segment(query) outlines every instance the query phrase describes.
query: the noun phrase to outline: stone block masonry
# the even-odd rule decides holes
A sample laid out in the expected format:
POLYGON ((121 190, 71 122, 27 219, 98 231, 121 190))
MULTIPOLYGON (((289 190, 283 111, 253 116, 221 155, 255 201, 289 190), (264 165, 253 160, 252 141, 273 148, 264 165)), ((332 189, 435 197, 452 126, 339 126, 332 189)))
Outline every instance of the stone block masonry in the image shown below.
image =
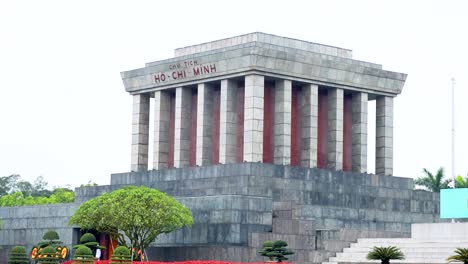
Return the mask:
POLYGON ((132 127, 132 145, 131 168, 132 171, 144 171, 148 169, 148 154, 149 132, 149 94, 139 94, 133 96, 133 104, 132 127))
POLYGON ((137 144, 132 145, 132 171, 147 170, 147 128, 146 97, 155 95, 155 135, 153 168, 197 166, 208 166, 220 163, 257 162, 363 172, 367 172, 367 100, 376 98, 378 102, 377 131, 385 131, 377 135, 377 157, 375 162, 378 174, 390 175, 393 168, 393 150, 391 136, 393 126, 387 123, 392 118, 391 99, 401 93, 407 75, 383 70, 381 65, 354 60, 350 50, 256 32, 244 35, 178 49, 174 58, 147 63, 144 68, 122 72, 122 79, 127 92, 133 95, 136 101, 141 102, 134 112, 138 121, 135 132, 137 144), (175 103, 163 104, 159 98, 175 95, 175 103))
POLYGON ((263 119, 264 101, 264 77, 257 75, 249 75, 245 77, 244 125, 244 152, 243 157, 246 162, 261 162, 263 157, 263 135, 264 123, 263 119))
POLYGON ((148 251, 150 259, 169 260, 184 260, 198 252, 201 259, 220 259, 236 261, 261 260, 256 252, 263 239, 285 239, 299 254, 292 259, 296 263, 322 261, 359 237, 409 237, 411 222, 439 222, 439 194, 413 189, 413 179, 348 172, 340 172, 321 169, 296 167, 258 163, 241 163, 199 167, 179 168, 112 174, 110 186, 81 187, 76 189, 76 204, 48 205, 26 207, 0 208, 0 216, 5 222, 4 229, 0 231, 0 245, 6 247, 21 244, 37 243, 45 230, 52 228, 58 230, 65 243, 72 243, 74 234, 73 228, 67 225, 68 219, 80 203, 101 194, 130 185, 144 185, 158 189, 174 197, 191 210, 195 221, 193 227, 165 235, 161 235, 148 251))

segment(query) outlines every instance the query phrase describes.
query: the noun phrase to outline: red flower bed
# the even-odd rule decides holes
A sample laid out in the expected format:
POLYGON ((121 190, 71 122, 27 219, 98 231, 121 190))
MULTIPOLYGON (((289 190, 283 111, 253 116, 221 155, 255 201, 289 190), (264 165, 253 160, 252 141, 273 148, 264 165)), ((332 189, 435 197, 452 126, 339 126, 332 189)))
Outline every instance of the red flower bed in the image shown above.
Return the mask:
MULTIPOLYGON (((150 261, 146 262, 139 262, 135 261, 132 263, 137 264, 265 264, 265 262, 230 262, 224 261, 204 260, 191 260, 191 261, 171 262, 150 261)), ((109 264, 110 260, 102 260, 100 261, 95 261, 95 264, 109 264)), ((72 264, 71 260, 66 262, 63 263, 65 264, 72 264)), ((287 262, 281 262, 284 264, 290 264, 287 262)))

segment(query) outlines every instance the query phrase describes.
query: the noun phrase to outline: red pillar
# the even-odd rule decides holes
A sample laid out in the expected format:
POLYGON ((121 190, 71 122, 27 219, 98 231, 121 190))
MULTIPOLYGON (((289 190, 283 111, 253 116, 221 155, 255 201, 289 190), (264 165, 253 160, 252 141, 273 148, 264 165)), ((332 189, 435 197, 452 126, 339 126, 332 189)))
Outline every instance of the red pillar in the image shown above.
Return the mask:
POLYGON ((344 97, 343 114, 343 171, 352 171, 352 98, 351 94, 345 95, 344 97))
POLYGON ((170 103, 169 124, 169 137, 168 158, 168 168, 173 168, 174 166, 174 151, 175 131, 175 93, 171 93, 170 98, 170 103))
POLYGON ((220 129, 220 88, 218 85, 213 91, 213 109, 212 130, 212 164, 219 164, 219 151, 220 129))
POLYGON ((273 163, 274 134, 274 89, 274 83, 270 82, 265 82, 264 89, 264 120, 263 143, 263 163, 273 163))
POLYGON ((243 143, 244 137, 244 105, 245 93, 244 84, 240 82, 239 82, 238 86, 237 95, 237 135, 236 156, 236 162, 240 163, 243 162, 243 147, 244 147, 243 143))
MULTIPOLYGON (((99 245, 102 246, 106 247, 106 249, 109 248, 109 236, 106 234, 100 234, 99 245)), ((101 250, 101 255, 100 259, 102 260, 106 260, 110 258, 109 257, 108 250, 103 250, 105 249, 101 250)))
POLYGON ((195 166, 196 164, 196 148, 197 128, 197 91, 195 88, 192 93, 191 108, 191 117, 190 138, 190 149, 189 166, 195 166))
POLYGON ((293 166, 301 166, 301 128, 302 114, 300 104, 301 93, 302 91, 300 86, 292 86, 291 115, 291 157, 290 164, 293 166))
POLYGON ((328 104, 327 102, 328 98, 328 94, 326 90, 319 90, 318 103, 318 126, 317 157, 317 168, 327 168, 327 157, 328 149, 327 151, 328 135, 328 104))

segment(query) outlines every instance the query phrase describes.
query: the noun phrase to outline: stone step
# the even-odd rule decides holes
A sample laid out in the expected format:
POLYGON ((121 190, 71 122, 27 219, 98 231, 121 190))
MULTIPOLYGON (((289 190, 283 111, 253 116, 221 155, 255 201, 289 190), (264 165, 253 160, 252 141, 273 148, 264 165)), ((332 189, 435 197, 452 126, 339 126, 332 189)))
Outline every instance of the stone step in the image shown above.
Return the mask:
MULTIPOLYGON (((418 252, 424 253, 425 252, 453 252, 455 247, 451 247, 441 246, 439 247, 432 247, 406 248, 400 248, 403 252, 407 253, 418 252)), ((368 252, 373 249, 371 248, 373 247, 354 247, 350 248, 344 248, 343 252, 346 253, 351 253, 368 252)))
POLYGON ((317 250, 313 251, 310 251, 309 254, 309 261, 312 262, 317 263, 321 263, 326 260, 335 255, 335 253, 327 251, 321 250, 317 250))
MULTIPOLYGON (((453 251, 445 252, 414 252, 406 252, 402 251, 405 256, 406 259, 423 258, 434 258, 436 259, 445 258, 445 259, 453 254, 453 251)), ((366 259, 368 252, 341 252, 336 254, 336 258, 340 258, 340 259, 344 258, 349 259, 349 258, 356 259, 356 258, 361 259, 366 259)))
MULTIPOLYGON (((391 260, 390 263, 407 264, 405 263, 412 264, 447 264, 447 261, 440 261, 428 260, 425 262, 421 262, 421 260, 410 260, 407 259, 403 260, 391 260)), ((380 260, 349 260, 345 261, 334 261, 322 262, 322 264, 339 264, 358 263, 380 263, 380 260)))
POLYGON ((468 242, 464 241, 463 242, 459 241, 431 242, 420 241, 417 241, 413 242, 404 242, 406 243, 398 242, 360 242, 351 244, 351 248, 359 247, 363 247, 370 248, 377 246, 377 247, 388 246, 396 246, 400 248, 410 248, 427 247, 431 247, 435 248, 440 247, 466 247, 468 246, 468 242))
MULTIPOLYGON (((429 257, 421 257, 417 258, 407 258, 404 260, 391 260, 391 263, 447 263, 446 258, 442 257, 435 258, 429 257)), ((365 258, 354 258, 350 257, 344 258, 332 257, 328 260, 332 262, 347 263, 362 263, 366 262, 370 263, 374 262, 375 263, 380 263, 380 261, 370 261, 365 258)))
POLYGON ((317 243, 321 243, 316 247, 319 249, 321 249, 332 252, 339 252, 344 251, 342 250, 350 246, 350 242, 343 241, 337 240, 328 240, 326 241, 320 241, 322 242, 317 241, 317 243))
POLYGON ((468 243, 468 239, 436 239, 426 240, 422 239, 402 238, 359 238, 356 243, 445 243, 449 242, 464 243, 468 243))

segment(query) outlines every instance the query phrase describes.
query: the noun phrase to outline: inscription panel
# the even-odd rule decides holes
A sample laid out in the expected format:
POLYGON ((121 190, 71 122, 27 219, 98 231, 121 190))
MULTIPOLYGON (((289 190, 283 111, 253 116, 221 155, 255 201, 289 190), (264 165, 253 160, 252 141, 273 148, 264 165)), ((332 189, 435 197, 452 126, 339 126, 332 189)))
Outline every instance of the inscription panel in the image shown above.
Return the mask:
POLYGON ((153 83, 158 84, 164 83, 173 80, 180 80, 195 77, 199 77, 204 75, 208 75, 217 72, 217 67, 216 63, 199 64, 197 60, 190 60, 188 61, 184 61, 175 63, 168 66, 168 71, 159 72, 152 75, 153 83))

